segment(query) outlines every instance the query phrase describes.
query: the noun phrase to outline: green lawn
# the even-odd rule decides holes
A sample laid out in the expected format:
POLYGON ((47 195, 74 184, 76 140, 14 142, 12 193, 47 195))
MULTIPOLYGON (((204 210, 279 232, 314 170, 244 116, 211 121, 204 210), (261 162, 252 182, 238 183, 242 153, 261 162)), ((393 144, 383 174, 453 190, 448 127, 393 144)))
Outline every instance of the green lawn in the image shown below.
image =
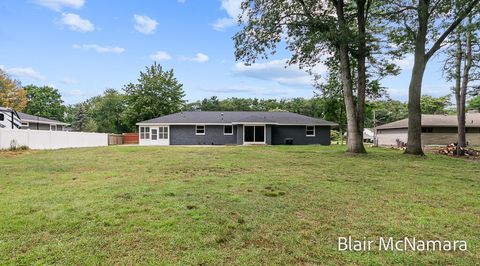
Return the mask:
POLYGON ((367 155, 353 156, 344 154, 344 147, 296 146, 234 147, 119 147, 114 147, 44 151, 29 151, 20 154, 0 153, 0 264, 180 264, 421 264, 473 265, 480 263, 480 162, 433 155, 423 158, 402 155, 398 150, 370 148, 367 155), (407 236, 419 239, 468 240, 468 252, 337 252, 337 236, 349 236, 372 239, 380 236, 401 238, 407 236))

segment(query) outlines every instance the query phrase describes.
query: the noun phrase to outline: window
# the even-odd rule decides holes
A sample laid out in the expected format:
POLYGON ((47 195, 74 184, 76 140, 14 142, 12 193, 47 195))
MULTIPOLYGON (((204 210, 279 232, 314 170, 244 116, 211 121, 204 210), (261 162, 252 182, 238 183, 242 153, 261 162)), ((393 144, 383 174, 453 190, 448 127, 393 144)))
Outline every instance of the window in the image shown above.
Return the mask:
POLYGON ((158 133, 157 131, 159 130, 155 129, 152 128, 151 133, 151 139, 153 140, 157 140, 158 133))
POLYGON ((168 139, 168 126, 163 126, 165 127, 159 127, 159 139, 168 139))
POLYGON ((433 128, 429 127, 422 127, 422 133, 432 133, 433 132, 433 128))
POLYGON ((315 136, 315 126, 306 126, 306 136, 315 136))
POLYGON ((29 122, 23 122, 21 123, 22 127, 27 128, 29 127, 29 122))
POLYGON ((233 135, 233 125, 224 125, 224 135, 233 135))
POLYGON ((0 121, 4 121, 4 114, 0 114, 0 121))
POLYGON ((196 135, 205 135, 205 125, 196 125, 196 135))
POLYGON ((140 139, 150 139, 150 128, 148 127, 140 127, 140 139))
POLYGON ((56 125, 50 125, 50 130, 52 131, 56 131, 56 125))
POLYGON ((466 133, 480 133, 480 128, 467 127, 466 129, 466 133))

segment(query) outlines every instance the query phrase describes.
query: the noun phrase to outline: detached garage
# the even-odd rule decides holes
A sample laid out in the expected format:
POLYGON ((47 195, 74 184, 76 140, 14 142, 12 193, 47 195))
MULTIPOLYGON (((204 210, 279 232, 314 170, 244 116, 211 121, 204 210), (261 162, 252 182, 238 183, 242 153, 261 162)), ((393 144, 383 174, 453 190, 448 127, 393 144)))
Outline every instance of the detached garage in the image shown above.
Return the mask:
MULTIPOLYGON (((456 115, 422 115, 422 143, 425 145, 446 145, 457 142, 458 123, 456 115)), ((380 146, 396 146, 398 142, 407 142, 408 124, 408 119, 401 120, 386 124, 375 128, 376 136, 376 143, 380 146)), ((480 113, 477 111, 471 111, 466 114, 466 136, 468 145, 480 145, 480 113)))

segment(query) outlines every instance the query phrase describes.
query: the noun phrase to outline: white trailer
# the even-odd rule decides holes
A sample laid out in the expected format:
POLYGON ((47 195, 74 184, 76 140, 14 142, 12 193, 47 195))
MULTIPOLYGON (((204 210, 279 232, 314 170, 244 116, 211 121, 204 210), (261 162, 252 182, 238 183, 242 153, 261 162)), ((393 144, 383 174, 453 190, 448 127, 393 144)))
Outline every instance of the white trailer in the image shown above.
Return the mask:
POLYGON ((15 110, 8 108, 0 107, 0 128, 13 129, 20 129, 22 125, 21 119, 20 118, 18 114, 15 110))

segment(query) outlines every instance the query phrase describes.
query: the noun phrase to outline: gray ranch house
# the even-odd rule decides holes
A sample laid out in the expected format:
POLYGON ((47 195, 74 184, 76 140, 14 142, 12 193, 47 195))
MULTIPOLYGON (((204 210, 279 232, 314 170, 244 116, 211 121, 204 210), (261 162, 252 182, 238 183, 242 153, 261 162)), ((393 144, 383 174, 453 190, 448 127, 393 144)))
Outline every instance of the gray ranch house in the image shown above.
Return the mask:
POLYGON ((288 112, 251 112, 192 111, 177 113, 156 118, 137 123, 139 127, 139 145, 237 145, 260 144, 272 145, 287 144, 311 144, 330 145, 330 128, 338 124, 324 120, 288 112))
POLYGON ((21 129, 40 130, 61 131, 65 131, 67 126, 69 125, 69 124, 55 120, 50 119, 38 116, 26 114, 27 113, 17 112, 21 120, 21 129))
POLYGON ((68 125, 67 123, 38 116, 26 114, 27 113, 18 112, 10 108, 0 107, 0 128, 15 129, 45 130, 54 131, 64 131, 68 125))

